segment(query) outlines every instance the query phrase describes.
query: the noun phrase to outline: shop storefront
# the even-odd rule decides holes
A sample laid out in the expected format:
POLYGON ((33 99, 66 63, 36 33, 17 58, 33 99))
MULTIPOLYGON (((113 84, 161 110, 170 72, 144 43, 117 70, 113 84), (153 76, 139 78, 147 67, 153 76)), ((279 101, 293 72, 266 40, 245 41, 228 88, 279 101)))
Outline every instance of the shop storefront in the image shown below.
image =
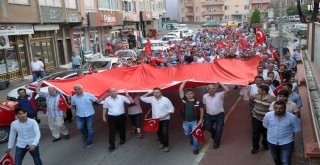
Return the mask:
POLYGON ((34 28, 35 32, 32 38, 31 39, 31 47, 32 55, 35 56, 37 55, 44 64, 45 69, 48 69, 55 68, 57 64, 56 50, 55 39, 55 34, 59 29, 59 25, 55 24, 51 25, 35 25, 34 28))
POLYGON ((121 30, 123 23, 123 17, 122 13, 106 13, 99 12, 95 13, 89 13, 89 24, 90 24, 88 37, 89 39, 89 47, 88 47, 91 51, 95 53, 99 52, 104 54, 105 56, 108 48, 108 43, 113 43, 114 48, 116 48, 115 46, 119 39, 119 36, 121 39, 122 32, 117 29, 114 28, 118 26, 121 30))
POLYGON ((2 42, 0 49, 0 79, 13 79, 20 78, 26 75, 30 75, 30 67, 29 69, 30 62, 29 41, 29 35, 34 33, 33 26, 32 24, 0 24, 0 35, 2 42))

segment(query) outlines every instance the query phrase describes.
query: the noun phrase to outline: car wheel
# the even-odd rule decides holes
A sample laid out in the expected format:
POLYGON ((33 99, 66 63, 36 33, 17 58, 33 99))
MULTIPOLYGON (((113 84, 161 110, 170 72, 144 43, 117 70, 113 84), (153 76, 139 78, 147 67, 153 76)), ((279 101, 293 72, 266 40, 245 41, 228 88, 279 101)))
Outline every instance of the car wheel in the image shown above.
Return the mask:
POLYGON ((8 141, 9 135, 9 131, 10 131, 9 127, 0 127, 0 144, 8 141))

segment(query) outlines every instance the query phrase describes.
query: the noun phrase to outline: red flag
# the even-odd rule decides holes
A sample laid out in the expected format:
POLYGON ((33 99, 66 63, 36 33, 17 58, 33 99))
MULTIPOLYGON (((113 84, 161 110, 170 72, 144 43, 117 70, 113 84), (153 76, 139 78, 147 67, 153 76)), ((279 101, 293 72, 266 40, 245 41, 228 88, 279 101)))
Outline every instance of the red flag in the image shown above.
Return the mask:
POLYGON ((65 111, 63 112, 67 111, 68 107, 68 104, 62 94, 60 94, 58 105, 58 108, 63 111, 65 111))
POLYGON ((14 160, 12 156, 8 153, 6 153, 4 157, 1 159, 0 164, 1 165, 14 165, 14 160))
POLYGON ((257 28, 256 37, 256 41, 262 45, 264 43, 266 36, 262 30, 261 28, 257 28))
POLYGON ((218 45, 218 49, 225 48, 226 48, 226 43, 223 42, 223 41, 219 44, 218 45))
POLYGON ((145 119, 144 122, 144 131, 155 132, 157 132, 158 131, 160 119, 158 118, 154 119, 145 119))
POLYGON ((255 47, 260 46, 262 45, 258 42, 255 42, 253 46, 253 48, 257 48, 255 47))
POLYGON ((148 37, 147 40, 145 48, 145 54, 149 56, 153 56, 152 55, 151 42, 150 41, 148 37))
POLYGON ((191 133, 194 137, 198 139, 200 143, 201 142, 203 145, 205 143, 205 139, 203 135, 203 131, 201 125, 197 125, 197 126, 191 133))

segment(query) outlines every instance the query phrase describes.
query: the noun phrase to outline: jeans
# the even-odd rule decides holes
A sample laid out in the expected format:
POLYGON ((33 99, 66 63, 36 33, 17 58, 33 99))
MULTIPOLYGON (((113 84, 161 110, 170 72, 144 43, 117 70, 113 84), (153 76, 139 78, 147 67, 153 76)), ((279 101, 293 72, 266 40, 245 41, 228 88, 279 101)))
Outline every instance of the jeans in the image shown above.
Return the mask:
POLYGON ((268 145, 267 140, 267 130, 263 125, 262 121, 259 120, 253 117, 252 118, 252 144, 254 145, 252 145, 254 149, 259 149, 260 146, 259 145, 261 133, 263 137, 262 141, 262 145, 264 146, 267 146, 268 145))
POLYGON ((110 146, 114 147, 115 145, 115 139, 116 129, 119 129, 120 135, 120 140, 124 142, 126 139, 126 119, 125 114, 121 114, 123 115, 115 116, 108 115, 109 133, 109 142, 110 146))
POLYGON ((157 134, 161 144, 165 146, 163 147, 169 147, 169 133, 168 135, 169 127, 169 120, 162 120, 161 122, 160 120, 159 127, 157 134))
POLYGON ((130 120, 133 127, 136 128, 141 128, 141 113, 138 114, 130 115, 129 116, 130 120))
POLYGON ((80 65, 72 65, 72 69, 75 70, 79 69, 80 65))
MULTIPOLYGON (((15 160, 15 165, 21 165, 25 155, 28 151, 28 149, 24 148, 16 147, 15 160)), ((34 151, 29 151, 29 152, 33 158, 34 162, 35 165, 42 165, 42 161, 40 157, 39 148, 39 146, 37 146, 34 151)))
POLYGON ((32 78, 33 78, 32 82, 38 81, 37 80, 38 77, 42 78, 45 77, 45 72, 43 71, 34 71, 36 72, 32 72, 32 78))
POLYGON ((199 141, 191 134, 192 130, 194 130, 197 126, 197 121, 193 121, 189 122, 190 121, 184 121, 183 123, 183 127, 185 135, 193 141, 193 150, 199 150, 200 146, 199 141))
POLYGON ((211 133, 211 137, 214 138, 214 142, 215 144, 220 145, 220 140, 223 132, 224 122, 224 114, 223 112, 216 115, 210 115, 206 113, 205 116, 205 126, 206 130, 210 132, 211 133), (215 123, 215 128, 213 128, 213 126, 215 123))
POLYGON ((289 144, 280 145, 276 145, 269 142, 269 146, 271 153, 273 159, 276 165, 291 165, 291 158, 293 150, 294 143, 293 142, 287 143, 289 144))
POLYGON ((94 115, 93 115, 86 117, 82 117, 76 116, 76 119, 77 127, 80 131, 82 135, 85 139, 85 142, 88 143, 92 143, 93 139, 93 134, 94 130, 93 127, 94 119, 94 115), (87 130, 86 132, 85 126, 85 122, 87 125, 87 130))

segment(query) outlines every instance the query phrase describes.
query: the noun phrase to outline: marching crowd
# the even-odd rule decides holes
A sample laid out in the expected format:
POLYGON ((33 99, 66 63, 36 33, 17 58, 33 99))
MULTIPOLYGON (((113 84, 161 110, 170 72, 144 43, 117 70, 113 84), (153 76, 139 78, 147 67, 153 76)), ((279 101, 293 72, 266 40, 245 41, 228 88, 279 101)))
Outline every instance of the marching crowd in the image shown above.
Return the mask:
MULTIPOLYGON (((129 59, 122 62, 122 66, 130 66, 141 63, 149 63, 158 67, 174 66, 179 64, 194 63, 211 63, 215 60, 226 58, 233 58, 244 59, 260 55, 262 60, 257 67, 257 75, 252 83, 242 89, 242 94, 249 99, 249 111, 251 115, 252 133, 252 154, 257 154, 260 150, 260 136, 262 135, 262 145, 264 150, 270 150, 275 164, 290 164, 293 147, 294 134, 300 131, 301 127, 299 119, 302 103, 295 77, 297 65, 301 60, 299 47, 295 42, 293 56, 287 48, 283 49, 285 58, 280 61, 279 51, 270 45, 271 41, 264 36, 251 33, 248 28, 220 27, 199 31, 192 37, 186 38, 180 43, 172 43, 170 50, 161 52, 157 57, 153 57, 148 54, 142 56, 136 60, 129 59)), ((115 88, 110 88, 104 97, 98 98, 91 94, 83 91, 83 87, 79 84, 74 84, 74 90, 75 94, 67 100, 75 111, 76 124, 81 134, 85 148, 91 147, 93 143, 94 132, 93 128, 95 115, 94 104, 103 104, 102 122, 108 122, 109 130, 109 150, 113 151, 115 147, 115 140, 116 130, 120 131, 120 146, 126 143, 126 104, 128 108, 128 114, 133 128, 132 132, 137 134, 138 138, 143 138, 142 117, 143 112, 140 105, 140 101, 151 104, 151 109, 143 116, 148 119, 151 112, 151 118, 160 119, 159 128, 157 133, 159 141, 159 148, 166 152, 170 152, 169 141, 169 129, 170 115, 176 111, 173 104, 167 97, 163 96, 161 88, 156 88, 142 95, 135 93, 126 93, 120 96, 115 88)), ((194 154, 198 154, 200 149, 200 141, 189 133, 199 125, 203 125, 210 134, 213 141, 213 150, 220 147, 224 124, 224 99, 230 90, 226 85, 219 83, 206 85, 207 93, 203 95, 202 100, 198 100, 194 97, 195 93, 192 89, 185 89, 187 80, 180 83, 179 94, 183 107, 180 113, 183 119, 182 126, 185 134, 190 140, 194 154), (223 88, 221 93, 219 87, 223 88)), ((40 130, 34 114, 30 114, 32 107, 31 103, 25 94, 25 90, 20 89, 18 102, 19 106, 16 110, 17 121, 12 122, 7 153, 13 148, 16 140, 15 164, 20 165, 25 155, 29 151, 33 158, 36 165, 42 165, 39 149, 40 130)), ((53 142, 57 142, 63 138, 69 139, 69 133, 64 124, 64 113, 60 107, 60 95, 54 87, 48 87, 48 93, 40 92, 41 83, 36 91, 41 96, 46 98, 48 122, 53 138, 53 142)))

